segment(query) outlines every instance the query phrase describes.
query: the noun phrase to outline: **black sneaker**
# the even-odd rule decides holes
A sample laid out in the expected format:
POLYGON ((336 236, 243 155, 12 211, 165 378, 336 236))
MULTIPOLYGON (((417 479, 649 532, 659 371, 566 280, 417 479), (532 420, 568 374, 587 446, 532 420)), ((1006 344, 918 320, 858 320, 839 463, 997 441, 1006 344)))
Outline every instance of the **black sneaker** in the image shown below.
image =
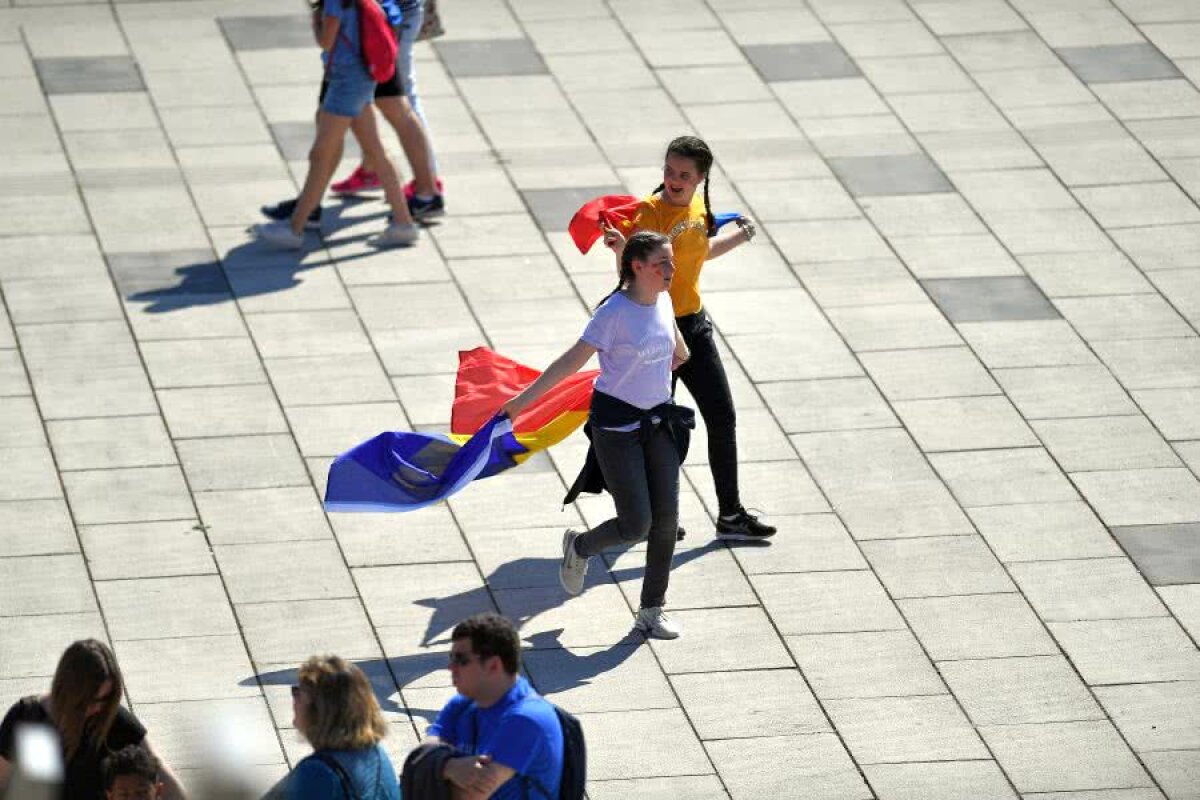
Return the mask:
POLYGON ((686 536, 686 531, 684 527, 678 525, 677 530, 677 541, 683 541, 686 536))
POLYGON ((717 538, 726 541, 762 541, 776 534, 776 528, 764 523, 744 508, 740 508, 736 515, 731 520, 724 517, 718 517, 717 524, 717 538))
POLYGON ((406 199, 410 213, 414 220, 422 221, 445 216, 445 207, 443 195, 439 194, 425 200, 414 195, 406 199))
MULTIPOLYGON (((289 199, 272 206, 263 206, 260 210, 263 215, 273 220, 285 220, 290 219, 295 209, 297 200, 289 199)), ((305 225, 305 229, 319 231, 322 210, 319 205, 310 215, 305 225)))

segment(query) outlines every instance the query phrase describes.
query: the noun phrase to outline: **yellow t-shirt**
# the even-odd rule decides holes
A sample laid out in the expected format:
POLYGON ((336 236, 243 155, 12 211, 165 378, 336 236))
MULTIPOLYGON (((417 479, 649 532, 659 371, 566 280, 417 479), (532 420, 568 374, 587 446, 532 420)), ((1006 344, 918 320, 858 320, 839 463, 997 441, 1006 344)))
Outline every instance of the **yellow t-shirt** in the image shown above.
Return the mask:
POLYGON ((622 224, 622 232, 626 237, 639 230, 654 231, 666 235, 672 242, 675 271, 669 292, 676 318, 701 311, 702 303, 699 288, 700 271, 709 254, 709 242, 703 198, 698 192, 688 207, 675 206, 666 202, 661 195, 653 195, 641 201, 632 222, 622 224))

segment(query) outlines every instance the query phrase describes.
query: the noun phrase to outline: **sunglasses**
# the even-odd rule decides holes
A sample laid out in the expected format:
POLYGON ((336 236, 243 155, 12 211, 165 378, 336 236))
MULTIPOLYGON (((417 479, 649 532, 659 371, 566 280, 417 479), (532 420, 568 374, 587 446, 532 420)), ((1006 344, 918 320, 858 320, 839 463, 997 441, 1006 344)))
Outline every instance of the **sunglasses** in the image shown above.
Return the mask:
POLYGON ((455 652, 450 652, 448 658, 450 665, 462 667, 467 665, 478 658, 475 654, 471 653, 455 652))
POLYGON ((293 699, 297 699, 300 697, 302 690, 299 685, 292 685, 290 688, 291 695, 293 699))

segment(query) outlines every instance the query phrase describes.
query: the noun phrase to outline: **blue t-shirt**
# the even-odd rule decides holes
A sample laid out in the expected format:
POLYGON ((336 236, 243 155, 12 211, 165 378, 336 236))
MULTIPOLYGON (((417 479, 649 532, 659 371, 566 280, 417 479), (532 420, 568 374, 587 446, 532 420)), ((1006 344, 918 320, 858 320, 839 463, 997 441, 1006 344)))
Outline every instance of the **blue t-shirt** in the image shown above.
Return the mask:
POLYGON ((343 0, 323 0, 323 15, 336 17, 340 23, 337 37, 331 51, 332 55, 332 69, 351 68, 367 72, 363 61, 357 7, 353 1, 344 7, 343 0))
MULTIPOLYGON (((563 740, 561 727, 553 707, 536 692, 524 677, 518 676, 515 684, 498 702, 487 708, 480 708, 471 700, 458 694, 448 702, 429 729, 429 734, 463 751, 478 755, 490 755, 494 761, 511 768, 518 774, 503 784, 492 796, 492 800, 524 800, 525 794, 520 776, 533 777, 554 799, 558 796, 563 760, 563 740)), ((530 786, 530 799, 537 800, 538 792, 534 786, 530 786)))
MULTIPOLYGON (((376 746, 355 750, 324 750, 325 754, 333 757, 346 771, 352 782, 359 797, 363 800, 400 800, 400 789, 395 768, 380 743, 376 746)), ((326 800, 343 797, 345 793, 340 778, 330 767, 315 758, 307 758, 295 768, 288 779, 286 796, 287 800, 326 800)))

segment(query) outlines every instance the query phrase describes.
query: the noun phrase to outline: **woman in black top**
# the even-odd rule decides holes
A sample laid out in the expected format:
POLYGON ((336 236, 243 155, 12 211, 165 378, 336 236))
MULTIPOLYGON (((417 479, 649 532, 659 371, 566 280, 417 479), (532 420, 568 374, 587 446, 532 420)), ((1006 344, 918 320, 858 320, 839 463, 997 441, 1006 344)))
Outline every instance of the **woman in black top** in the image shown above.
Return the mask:
MULTIPOLYGON (((104 800, 102 762, 106 756, 126 746, 139 744, 154 754, 144 728, 132 713, 120 704, 125 685, 114 655, 106 645, 94 639, 76 641, 64 652, 57 666, 49 695, 24 697, 11 707, 0 724, 0 790, 8 784, 15 759, 15 733, 19 724, 39 724, 54 727, 61 741, 63 750, 64 780, 61 795, 65 800, 104 800)), ((164 762, 160 776, 165 788, 164 800, 183 800, 186 796, 169 767, 164 762)))

